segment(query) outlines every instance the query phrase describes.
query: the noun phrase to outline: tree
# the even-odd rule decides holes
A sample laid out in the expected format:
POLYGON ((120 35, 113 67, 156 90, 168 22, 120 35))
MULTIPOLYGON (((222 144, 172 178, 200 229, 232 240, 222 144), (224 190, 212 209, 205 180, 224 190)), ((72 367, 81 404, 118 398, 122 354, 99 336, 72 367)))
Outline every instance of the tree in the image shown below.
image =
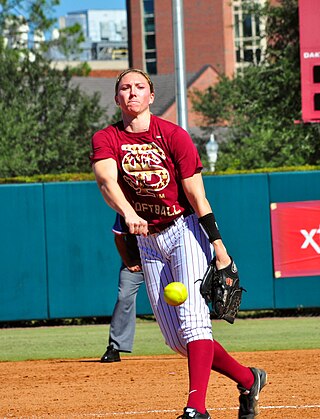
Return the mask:
MULTIPOLYGON (((55 21, 46 17, 52 6, 60 1, 33 0, 35 1, 0 0, 1 13, 0 18, 0 177, 9 177, 23 175, 90 171, 89 159, 91 135, 98 129, 105 125, 108 119, 105 111, 99 106, 99 94, 89 97, 71 84, 73 70, 67 68, 64 72, 53 69, 45 53, 49 44, 43 39, 37 47, 33 45, 29 49, 22 35, 26 25, 37 33, 48 30, 55 21)), ((57 42, 62 42, 64 48, 71 47, 76 38, 69 44, 64 42, 62 37, 57 42)))
POLYGON ((298 6, 297 0, 282 0, 277 7, 268 4, 262 8, 248 6, 248 12, 257 14, 261 18, 266 18, 266 36, 268 44, 264 61, 259 65, 249 65, 243 72, 230 79, 222 75, 218 84, 208 89, 203 93, 195 91, 193 95, 193 105, 195 110, 201 113, 208 130, 214 125, 227 123, 229 127, 227 138, 220 145, 216 167, 217 170, 235 169, 254 169, 254 168, 320 164, 320 134, 319 125, 294 124, 294 120, 301 120, 299 41, 298 6))
POLYGON ((71 85, 71 75, 69 71, 61 72, 51 68, 49 63, 39 54, 35 55, 35 60, 31 63, 27 55, 22 56, 19 52, 3 47, 3 42, 0 46, 0 177, 25 175, 85 171, 90 171, 89 159, 91 135, 105 123, 105 112, 100 108, 98 95, 89 98, 77 88, 71 85))

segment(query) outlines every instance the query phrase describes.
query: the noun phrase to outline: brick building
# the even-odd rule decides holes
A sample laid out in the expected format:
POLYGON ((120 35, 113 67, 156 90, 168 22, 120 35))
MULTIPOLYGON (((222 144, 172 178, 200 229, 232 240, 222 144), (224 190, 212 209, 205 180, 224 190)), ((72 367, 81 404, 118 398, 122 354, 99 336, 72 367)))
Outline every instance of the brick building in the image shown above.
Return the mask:
MULTIPOLYGON (((246 15, 243 9, 241 0, 183 0, 184 18, 184 32, 186 72, 196 72, 205 65, 210 65, 219 73, 223 73, 229 76, 248 62, 259 62, 261 54, 261 36, 263 29, 261 23, 253 15, 246 15)), ((174 39, 172 17, 172 0, 127 0, 129 52, 129 62, 130 66, 142 68, 151 74, 169 74, 174 72, 174 39)), ((254 0, 261 3, 265 0, 254 0)))

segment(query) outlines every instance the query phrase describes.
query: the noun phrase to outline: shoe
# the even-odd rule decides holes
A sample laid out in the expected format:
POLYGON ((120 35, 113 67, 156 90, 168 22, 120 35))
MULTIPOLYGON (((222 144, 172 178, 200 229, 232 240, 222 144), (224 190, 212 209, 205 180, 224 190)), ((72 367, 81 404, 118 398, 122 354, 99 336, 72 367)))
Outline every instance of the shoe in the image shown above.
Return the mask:
POLYGON ((207 410, 205 414, 202 414, 195 409, 193 408, 187 407, 185 408, 184 409, 184 413, 176 418, 179 419, 211 419, 211 418, 207 410))
POLYGON ((105 363, 120 362, 121 360, 119 351, 116 349, 114 349, 113 345, 109 345, 106 351, 101 358, 100 362, 105 363))
POLYGON ((267 373, 263 370, 255 368, 250 368, 254 376, 254 382, 250 390, 246 389, 239 385, 238 386, 240 393, 239 402, 240 400, 239 412, 238 419, 254 419, 259 413, 258 406, 259 394, 263 388, 267 383, 267 373))

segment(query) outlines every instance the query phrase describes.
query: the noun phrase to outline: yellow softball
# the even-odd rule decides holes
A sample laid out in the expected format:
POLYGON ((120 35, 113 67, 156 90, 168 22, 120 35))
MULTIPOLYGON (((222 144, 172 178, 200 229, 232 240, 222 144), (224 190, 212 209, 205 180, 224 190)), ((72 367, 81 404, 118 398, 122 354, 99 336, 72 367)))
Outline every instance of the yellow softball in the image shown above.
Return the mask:
POLYGON ((184 284, 180 282, 170 282, 164 289, 164 300, 165 300, 167 304, 174 306, 178 306, 185 302, 188 296, 188 293, 186 288, 184 284))

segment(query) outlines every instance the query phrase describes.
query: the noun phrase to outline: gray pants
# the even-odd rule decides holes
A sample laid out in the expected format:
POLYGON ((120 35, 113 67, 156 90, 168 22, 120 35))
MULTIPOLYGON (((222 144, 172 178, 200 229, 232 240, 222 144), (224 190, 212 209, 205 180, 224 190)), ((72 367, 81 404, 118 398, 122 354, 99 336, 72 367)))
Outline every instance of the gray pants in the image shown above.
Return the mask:
POLYGON ((136 321, 136 297, 140 286, 144 281, 143 272, 130 272, 126 267, 122 266, 120 270, 119 277, 118 295, 116 304, 114 309, 110 326, 109 345, 112 344, 115 349, 124 352, 131 352, 132 350, 134 338, 136 321))

